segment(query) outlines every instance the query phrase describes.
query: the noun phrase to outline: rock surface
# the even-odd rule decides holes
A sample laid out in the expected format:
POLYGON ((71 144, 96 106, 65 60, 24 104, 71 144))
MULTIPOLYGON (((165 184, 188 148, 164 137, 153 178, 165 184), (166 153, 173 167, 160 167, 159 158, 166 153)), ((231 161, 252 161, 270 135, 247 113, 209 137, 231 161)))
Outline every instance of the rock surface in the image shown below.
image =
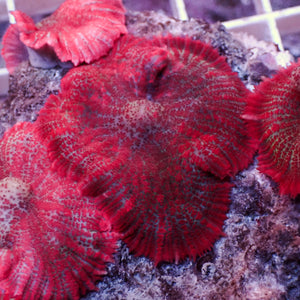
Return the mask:
POLYGON ((224 229, 226 236, 218 241, 212 250, 195 262, 187 261, 179 265, 169 264, 164 264, 154 268, 152 262, 144 258, 137 258, 129 254, 126 246, 122 245, 116 257, 116 263, 109 266, 108 274, 98 286, 101 292, 91 294, 83 299, 87 300, 104 299, 194 299, 247 299, 251 300, 292 299, 300 299, 300 284, 299 280, 300 268, 299 256, 300 252, 299 222, 300 214, 299 199, 292 200, 287 197, 279 197, 277 186, 257 170, 255 164, 237 176, 234 182, 236 186, 232 191, 232 203, 224 229))

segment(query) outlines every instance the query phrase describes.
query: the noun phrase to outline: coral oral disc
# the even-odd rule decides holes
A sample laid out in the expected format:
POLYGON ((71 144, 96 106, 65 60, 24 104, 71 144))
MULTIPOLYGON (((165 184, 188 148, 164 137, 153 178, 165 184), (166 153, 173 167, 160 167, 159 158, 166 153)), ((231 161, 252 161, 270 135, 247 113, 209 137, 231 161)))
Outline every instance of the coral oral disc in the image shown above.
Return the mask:
POLYGON ((273 78, 264 80, 256 89, 254 94, 249 97, 247 107, 244 116, 249 122, 251 134, 260 141, 258 161, 260 170, 270 176, 274 181, 278 183, 281 194, 288 194, 293 197, 300 193, 300 95, 300 60, 287 68, 281 70, 273 78))
POLYGON ((12 72, 19 63, 29 58, 32 64, 37 67, 50 68, 61 62, 71 61, 76 66, 84 62, 89 63, 98 59, 108 53, 113 46, 114 41, 127 32, 125 24, 125 11, 121 0, 66 0, 54 13, 35 25, 33 20, 23 12, 17 11, 10 12, 15 18, 16 24, 11 25, 4 36, 2 54, 6 62, 8 70, 12 72))
POLYGON ((157 263, 161 261, 178 261, 188 256, 194 258, 210 248, 215 240, 222 235, 222 227, 228 207, 230 184, 228 179, 250 163, 255 147, 247 133, 244 121, 240 117, 248 92, 235 73, 231 71, 224 59, 210 46, 188 38, 162 37, 149 40, 125 35, 118 41, 110 54, 91 65, 73 69, 62 80, 61 93, 48 99, 37 120, 40 135, 48 144, 49 154, 55 167, 79 182, 83 195, 98 197, 101 206, 112 219, 113 225, 121 233, 132 251, 150 257, 157 263))
POLYGON ((11 230, 11 226, 12 226, 14 222, 18 222, 21 218, 24 213, 26 214, 27 212, 29 202, 28 199, 30 196, 30 186, 21 180, 17 178, 11 177, 6 177, 0 181, 0 225, 1 229, 0 236, 0 248, 9 247, 7 236, 11 230))
POLYGON ((105 214, 100 211, 94 199, 87 197, 82 197, 78 191, 76 183, 51 172, 51 163, 48 158, 46 149, 36 134, 34 124, 28 123, 19 123, 6 132, 0 143, 0 291, 12 298, 22 297, 22 299, 77 299, 89 289, 95 289, 95 281, 100 279, 105 272, 105 263, 112 260, 112 255, 116 247, 116 243, 119 236, 112 231, 111 223, 105 214))

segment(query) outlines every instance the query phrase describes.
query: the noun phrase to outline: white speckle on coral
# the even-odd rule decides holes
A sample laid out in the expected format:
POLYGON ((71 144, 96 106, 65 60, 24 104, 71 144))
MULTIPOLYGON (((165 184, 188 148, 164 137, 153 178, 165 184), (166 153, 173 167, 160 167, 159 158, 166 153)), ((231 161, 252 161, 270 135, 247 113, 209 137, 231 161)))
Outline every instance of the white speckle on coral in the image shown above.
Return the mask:
POLYGON ((127 124, 132 127, 135 126, 141 122, 145 123, 148 125, 155 124, 158 117, 161 117, 164 110, 164 107, 159 103, 153 102, 145 99, 142 99, 133 101, 127 103, 124 112, 124 116, 127 124))
POLYGON ((30 186, 21 180, 17 178, 13 177, 6 177, 0 181, 0 242, 0 246, 3 247, 3 243, 5 243, 5 239, 7 235, 10 231, 12 224, 17 220, 19 220, 23 211, 26 211, 26 201, 30 194, 30 186))

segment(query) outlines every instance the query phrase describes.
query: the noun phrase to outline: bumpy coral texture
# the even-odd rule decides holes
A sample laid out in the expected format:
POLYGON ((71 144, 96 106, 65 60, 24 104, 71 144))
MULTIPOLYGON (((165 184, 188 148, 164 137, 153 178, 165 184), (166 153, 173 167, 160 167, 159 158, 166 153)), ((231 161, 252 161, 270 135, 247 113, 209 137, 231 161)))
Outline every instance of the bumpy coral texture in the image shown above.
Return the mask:
POLYGON ((6 133, 0 144, 0 295, 25 299, 77 299, 87 290, 96 288, 95 283, 105 273, 105 262, 111 261, 113 253, 116 247, 117 234, 111 232, 111 225, 107 218, 98 209, 93 199, 86 197, 81 197, 76 188, 76 183, 60 177, 50 171, 51 165, 47 157, 46 149, 39 141, 34 133, 34 126, 30 123, 19 123, 6 133))
MULTIPOLYGON (((121 0, 67 0, 50 16, 35 25, 33 20, 23 12, 17 11, 12 12, 17 24, 11 25, 19 31, 19 36, 13 37, 10 33, 3 41, 4 48, 2 52, 4 57, 15 57, 14 52, 19 52, 22 46, 17 43, 19 39, 30 49, 38 50, 39 56, 51 56, 53 50, 62 62, 70 61, 77 65, 83 62, 89 63, 107 54, 113 45, 114 41, 119 38, 121 34, 127 33, 125 25, 125 10, 122 4, 121 0), (17 46, 15 48, 9 47, 12 43, 17 46), (15 42, 9 40, 14 37, 15 42)), ((13 67, 17 65, 19 61, 16 57, 13 63, 13 67)), ((12 31, 11 26, 7 31, 12 31)), ((8 61, 10 67, 12 61, 8 61)))
POLYGON ((243 118, 250 120, 250 128, 253 136, 260 140, 258 162, 259 160, 259 170, 272 177, 273 180, 279 184, 280 194, 288 194, 293 197, 300 193, 300 114, 300 61, 293 64, 286 69, 282 69, 279 73, 272 78, 264 80, 256 89, 255 93, 249 97, 248 105, 243 118))
POLYGON ((41 112, 37 122, 41 136, 47 141, 54 168, 80 182, 79 186, 85 195, 101 197, 102 206, 112 219, 114 226, 124 235, 124 239, 131 249, 140 255, 146 255, 157 263, 161 261, 178 261, 187 256, 194 258, 210 248, 215 240, 222 235, 222 226, 228 206, 230 185, 228 178, 248 164, 254 150, 251 140, 247 136, 244 123, 239 116, 245 105, 247 91, 236 75, 212 47, 188 38, 156 38, 152 41, 125 36, 118 42, 109 56, 90 66, 84 66, 71 70, 62 81, 62 91, 58 96, 51 95, 41 112))

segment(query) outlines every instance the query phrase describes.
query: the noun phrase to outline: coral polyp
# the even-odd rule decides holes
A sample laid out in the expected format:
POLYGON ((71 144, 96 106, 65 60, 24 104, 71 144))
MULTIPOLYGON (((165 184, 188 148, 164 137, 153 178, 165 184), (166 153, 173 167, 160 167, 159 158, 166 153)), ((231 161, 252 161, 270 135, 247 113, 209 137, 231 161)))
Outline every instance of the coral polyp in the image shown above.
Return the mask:
POLYGON ((254 94, 250 96, 244 118, 250 120, 250 130, 252 135, 260 141, 258 161, 259 163, 259 170, 268 175, 279 184, 280 194, 288 194, 293 197, 300 193, 300 145, 299 141, 300 133, 300 119, 299 115, 300 97, 300 62, 297 62, 285 69, 280 70, 273 78, 264 80, 256 89, 254 94))
POLYGON ((127 33, 125 22, 125 10, 121 0, 67 0, 51 15, 42 20, 36 25, 32 19, 24 13, 20 11, 15 11, 11 12, 17 23, 10 26, 3 38, 3 45, 2 54, 6 62, 9 71, 12 72, 17 65, 28 58, 34 66, 48 68, 54 67, 57 64, 56 57, 62 62, 70 61, 76 66, 84 62, 87 63, 94 61, 107 54, 113 46, 115 40, 119 38, 121 34, 127 33))
POLYGON ((250 162, 255 147, 247 133, 244 122, 240 117, 248 92, 235 73, 231 71, 225 60, 211 46, 186 38, 176 38, 171 36, 149 40, 126 36, 118 41, 110 55, 90 65, 73 69, 62 80, 61 93, 49 97, 37 120, 37 126, 41 137, 46 141, 53 167, 62 175, 67 175, 78 182, 83 195, 97 197, 101 207, 110 217, 114 226, 123 236, 130 249, 136 253, 152 258, 156 264, 162 261, 179 261, 186 257, 194 258, 210 248, 218 237, 222 235, 222 227, 229 204, 230 178, 250 162))
POLYGON ((34 131, 34 125, 30 123, 19 123, 6 133, 0 144, 0 295, 5 295, 11 298, 32 299, 78 299, 80 295, 91 289, 96 289, 95 281, 100 279, 106 272, 105 263, 112 260, 112 255, 116 248, 116 242, 119 236, 111 230, 111 223, 104 213, 99 210, 94 199, 82 197, 76 188, 77 184, 50 171, 51 164, 47 157, 46 149, 40 142, 34 131))

